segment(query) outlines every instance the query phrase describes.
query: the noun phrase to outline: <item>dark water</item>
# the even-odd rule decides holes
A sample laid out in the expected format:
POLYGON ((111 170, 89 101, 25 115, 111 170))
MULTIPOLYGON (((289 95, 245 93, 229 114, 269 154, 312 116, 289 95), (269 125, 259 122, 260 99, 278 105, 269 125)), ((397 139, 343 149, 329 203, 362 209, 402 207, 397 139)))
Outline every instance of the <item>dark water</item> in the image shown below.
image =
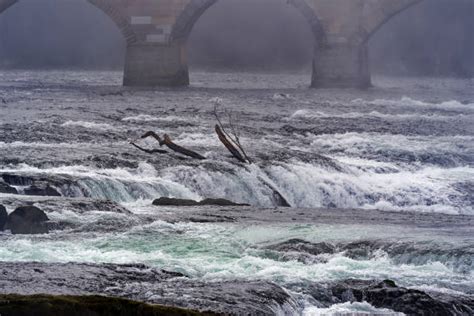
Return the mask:
MULTIPOLYGON (((55 270, 53 263, 77 263, 70 268, 85 271, 79 263, 142 264, 159 269, 181 273, 189 278, 189 296, 200 296, 197 284, 207 284, 208 288, 257 286, 267 290, 276 285, 292 299, 275 298, 273 306, 257 299, 252 304, 280 314, 388 313, 365 303, 324 303, 307 291, 314 285, 351 279, 374 280, 393 279, 401 286, 454 297, 473 298, 474 138, 474 84, 472 80, 443 79, 401 79, 377 78, 377 87, 367 91, 306 89, 307 76, 205 73, 194 74, 191 88, 147 90, 120 88, 120 74, 111 72, 5 72, 1 74, 0 93, 0 172, 3 179, 23 195, 0 194, 0 204, 4 204, 9 212, 19 205, 33 203, 43 209, 56 225, 52 234, 41 236, 25 236, 0 233, 0 260, 22 271, 33 261, 43 264, 42 269, 55 270), (241 141, 255 161, 253 165, 240 165, 230 157, 213 132, 215 121, 213 110, 216 103, 230 111, 241 132, 241 141), (207 159, 203 161, 184 159, 177 154, 151 155, 137 150, 128 144, 147 130, 169 134, 175 142, 203 154, 207 159), (162 196, 194 199, 225 198, 253 206, 242 208, 196 207, 192 208, 154 207, 151 200, 162 196), (30 186, 47 184, 54 188, 62 197, 37 197, 24 194, 30 186), (271 187, 275 187, 293 207, 281 209, 271 187)), ((163 289, 149 287, 139 299, 163 303, 163 289)), ((0 285, 2 293, 16 287, 11 280, 0 285)), ((149 140, 139 142, 143 147, 156 148, 157 144, 149 140)), ((39 283, 48 288, 49 278, 44 276, 39 283)), ((42 292, 39 284, 33 292, 42 292)))

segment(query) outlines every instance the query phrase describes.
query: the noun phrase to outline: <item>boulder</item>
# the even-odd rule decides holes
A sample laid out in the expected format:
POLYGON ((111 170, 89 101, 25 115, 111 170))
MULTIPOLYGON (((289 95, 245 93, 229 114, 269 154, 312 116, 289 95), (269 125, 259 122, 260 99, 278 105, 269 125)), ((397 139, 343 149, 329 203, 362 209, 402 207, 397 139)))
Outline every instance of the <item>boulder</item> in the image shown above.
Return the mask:
POLYGON ((12 187, 8 184, 3 181, 0 181, 0 193, 13 194, 18 194, 18 191, 13 187, 12 187))
POLYGON ((0 230, 1 232, 4 228, 8 218, 8 214, 4 206, 2 205, 0 205, 0 230))
POLYGON ((10 229, 13 234, 44 234, 49 232, 49 230, 46 222, 49 220, 45 213, 40 209, 36 207, 32 206, 23 206, 15 209, 8 217, 7 224, 7 228, 10 229))
POLYGON ((197 206, 200 204, 196 201, 187 199, 178 199, 172 198, 162 197, 153 201, 153 205, 160 206, 197 206))
POLYGON ((240 204, 224 199, 205 199, 199 202, 194 200, 184 199, 179 199, 164 197, 159 198, 153 201, 153 205, 160 206, 250 206, 247 204, 240 204))
POLYGON ((474 311, 474 302, 470 300, 456 299, 441 293, 436 297, 428 294, 422 291, 397 286, 393 280, 387 280, 380 282, 374 282, 363 280, 346 280, 335 285, 332 289, 332 295, 343 301, 356 301, 361 302, 365 301, 378 308, 387 308, 410 315, 471 315, 474 311))

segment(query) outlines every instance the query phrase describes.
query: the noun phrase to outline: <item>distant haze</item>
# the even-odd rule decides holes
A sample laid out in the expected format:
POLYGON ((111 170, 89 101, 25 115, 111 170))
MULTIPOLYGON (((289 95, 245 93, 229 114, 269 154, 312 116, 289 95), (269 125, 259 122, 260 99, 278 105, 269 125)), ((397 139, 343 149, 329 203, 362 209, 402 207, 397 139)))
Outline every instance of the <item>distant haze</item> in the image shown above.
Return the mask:
MULTIPOLYGON (((286 0, 221 0, 204 14, 195 26, 189 41, 189 56, 191 69, 279 71, 283 70, 300 71, 310 71, 314 43, 307 23, 293 7, 288 5, 286 0)), ((82 68, 102 69, 122 67, 125 53, 125 42, 117 28, 107 16, 84 0, 22 0, 0 16, 0 67, 7 68, 82 68)), ((405 75, 451 76, 474 77, 474 0, 427 0, 404 12, 382 27, 370 41, 372 70, 377 73, 405 75)))

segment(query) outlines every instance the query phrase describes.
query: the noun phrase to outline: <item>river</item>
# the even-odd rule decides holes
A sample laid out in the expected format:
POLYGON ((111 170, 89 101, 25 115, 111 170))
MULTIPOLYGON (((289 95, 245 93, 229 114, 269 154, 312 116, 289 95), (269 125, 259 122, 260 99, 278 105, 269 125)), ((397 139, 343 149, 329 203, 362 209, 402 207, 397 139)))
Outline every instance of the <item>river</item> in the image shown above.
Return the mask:
MULTIPOLYGON (((0 269, 26 270, 33 262, 53 274, 57 264, 79 270, 92 266, 143 264, 139 269, 155 268, 179 273, 193 282, 210 285, 259 286, 264 289, 276 285, 290 297, 283 303, 253 302, 249 290, 241 298, 252 302, 241 310, 232 309, 227 301, 210 304, 196 288, 185 295, 196 300, 178 301, 179 295, 163 294, 163 290, 145 286, 136 291, 116 290, 114 295, 195 308, 207 307, 215 311, 312 315, 399 313, 373 303, 322 299, 314 293, 316 287, 354 279, 369 281, 393 280, 399 286, 441 296, 473 302, 474 290, 474 81, 467 79, 399 78, 376 77, 376 86, 366 91, 307 88, 308 76, 299 74, 193 73, 191 87, 176 89, 134 89, 121 87, 121 72, 57 71, 4 71, 0 75, 0 176, 20 194, 0 194, 0 202, 10 212, 20 205, 33 204, 44 210, 55 226, 48 235, 13 235, 9 232, 0 232, 0 269), (149 155, 128 144, 149 130, 168 135, 178 144, 204 155, 206 160, 186 159, 175 153, 149 155), (231 157, 214 133, 216 103, 227 122, 226 110, 240 134, 241 142, 254 161, 251 165, 241 164, 231 157), (252 206, 246 207, 159 207, 151 204, 158 197, 193 199, 222 198, 252 206), (49 185, 62 196, 33 196, 25 194, 27 187, 39 183, 49 185), (292 207, 284 209, 272 189, 277 190, 292 207)), ((67 288, 47 290, 50 279, 45 273, 31 291, 20 287, 13 278, 0 284, 0 292, 40 293, 49 292, 70 293, 67 288)), ((145 148, 160 148, 155 141, 149 139, 136 141, 145 148)), ((238 295, 227 287, 223 292, 232 297, 238 295)))

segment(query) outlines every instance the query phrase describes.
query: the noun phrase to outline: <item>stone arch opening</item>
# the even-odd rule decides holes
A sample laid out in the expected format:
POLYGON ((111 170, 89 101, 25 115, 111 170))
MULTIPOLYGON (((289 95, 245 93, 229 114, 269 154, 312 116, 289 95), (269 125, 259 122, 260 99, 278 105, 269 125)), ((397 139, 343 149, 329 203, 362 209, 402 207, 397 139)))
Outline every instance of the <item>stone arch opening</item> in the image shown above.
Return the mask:
POLYGON ((107 7, 106 1, 94 0, 72 1, 65 1, 49 0, 45 1, 27 0, 0 0, 0 54, 2 67, 21 68, 71 68, 88 68, 119 69, 123 67, 126 45, 134 39, 130 28, 123 24, 127 19, 117 12, 111 7, 107 7), (118 24, 122 22, 122 28, 118 24))
POLYGON ((324 45, 324 32, 319 20, 305 0, 279 1, 272 0, 254 1, 248 4, 241 1, 193 0, 187 6, 177 19, 170 36, 170 41, 181 43, 190 54, 188 60, 194 68, 200 59, 202 67, 202 46, 214 45, 214 52, 210 54, 214 59, 208 58, 208 62, 218 67, 230 65, 229 59, 234 62, 234 68, 242 69, 242 67, 252 68, 261 60, 263 69, 283 70, 278 68, 278 60, 282 60, 282 65, 286 63, 290 68, 292 63, 296 65, 299 58, 306 61, 305 69, 312 70, 312 60, 319 45, 324 45), (268 60, 265 60, 265 49, 258 50, 258 47, 271 49, 276 48, 268 54, 281 56, 269 56, 268 60), (254 39, 252 44, 247 46, 244 36, 249 36, 254 39), (201 58, 196 58, 195 51, 201 51, 201 58), (249 56, 254 58, 253 65, 251 60, 244 58, 249 56), (202 43, 204 38, 208 43, 202 43), (238 58, 231 59, 232 55, 238 58), (258 51, 253 55, 252 51, 258 51), (268 10, 263 12, 262 8, 268 10), (291 57, 292 52, 295 57, 291 57))
POLYGON ((470 0, 461 0, 454 3, 438 0, 431 1, 416 1, 403 7, 389 16, 375 28, 368 38, 371 58, 371 68, 375 75, 420 76, 439 76, 472 77, 474 73, 474 46, 471 39, 474 28, 474 23, 470 22, 474 11, 474 3, 470 0))

